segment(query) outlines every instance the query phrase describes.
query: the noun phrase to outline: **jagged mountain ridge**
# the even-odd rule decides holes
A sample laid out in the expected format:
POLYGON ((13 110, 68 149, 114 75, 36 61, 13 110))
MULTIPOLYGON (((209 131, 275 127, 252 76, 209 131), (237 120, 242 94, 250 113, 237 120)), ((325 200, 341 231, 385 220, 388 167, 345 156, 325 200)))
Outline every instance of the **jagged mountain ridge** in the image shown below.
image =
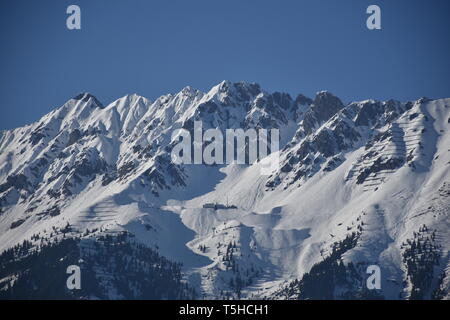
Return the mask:
MULTIPOLYGON (((313 100, 301 95, 294 99, 284 93, 268 93, 255 84, 224 81, 205 94, 188 86, 175 95, 165 95, 153 102, 137 95, 125 96, 104 107, 92 94, 81 94, 31 125, 3 132, 0 141, 0 242, 2 251, 39 233, 48 235, 53 226, 72 225, 74 234, 96 229, 89 237, 127 230, 148 246, 158 248, 162 255, 184 264, 186 280, 206 297, 269 296, 272 290, 259 290, 268 286, 276 291, 280 282, 300 277, 325 256, 330 246, 353 231, 358 217, 366 216, 376 228, 364 230, 358 241, 362 248, 353 248, 342 256, 344 262, 383 262, 382 268, 390 275, 385 278, 383 295, 389 298, 408 297, 412 291, 402 257, 401 242, 411 238, 422 224, 437 230, 441 263, 432 279, 441 278, 448 265, 448 202, 449 158, 449 99, 427 100, 403 103, 395 101, 380 102, 371 100, 345 105, 329 92, 319 92, 313 100), (191 129, 195 120, 201 120, 204 128, 279 128, 281 138, 280 169, 267 177, 259 175, 258 164, 217 166, 174 165, 170 160, 171 134, 177 128, 191 129), (230 202, 239 208, 231 210, 215 210, 201 208, 205 202, 230 202), (421 185, 429 185, 429 191, 421 185)), ((440 285, 448 286, 448 270, 440 285)))

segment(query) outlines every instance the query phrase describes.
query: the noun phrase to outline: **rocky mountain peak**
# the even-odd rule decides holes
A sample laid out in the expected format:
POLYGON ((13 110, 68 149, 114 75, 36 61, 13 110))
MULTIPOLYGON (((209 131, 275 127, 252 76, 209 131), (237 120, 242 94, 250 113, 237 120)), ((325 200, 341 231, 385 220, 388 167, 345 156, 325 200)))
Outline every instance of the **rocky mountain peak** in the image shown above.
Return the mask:
POLYGON ((84 92, 79 94, 72 98, 75 100, 78 100, 84 102, 88 102, 91 100, 94 104, 100 108, 101 108, 105 107, 103 105, 95 96, 88 92, 84 92))

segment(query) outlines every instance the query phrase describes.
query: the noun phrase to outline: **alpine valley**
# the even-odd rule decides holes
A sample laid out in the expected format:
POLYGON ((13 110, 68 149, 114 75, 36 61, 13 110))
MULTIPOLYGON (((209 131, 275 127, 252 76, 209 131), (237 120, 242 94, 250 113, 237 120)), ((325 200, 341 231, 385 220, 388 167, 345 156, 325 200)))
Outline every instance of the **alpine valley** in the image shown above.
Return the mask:
POLYGON ((365 100, 346 104, 328 91, 319 92, 313 98, 263 90, 258 84, 223 81, 205 94, 188 86, 178 93, 161 96, 154 102, 133 93, 104 106, 90 93, 82 93, 30 125, 0 132, 0 299, 413 299, 450 299, 450 99, 422 99, 410 102, 365 100), (171 161, 172 132, 181 128, 193 130, 194 121, 201 121, 204 129, 280 129, 280 150, 270 156, 279 156, 280 166, 270 175, 261 175, 261 163, 212 165, 198 164, 175 164, 171 161), (66 268, 77 264, 81 270, 81 290, 68 290, 66 268), (369 290, 366 285, 368 265, 378 265, 381 271, 381 289, 369 290))

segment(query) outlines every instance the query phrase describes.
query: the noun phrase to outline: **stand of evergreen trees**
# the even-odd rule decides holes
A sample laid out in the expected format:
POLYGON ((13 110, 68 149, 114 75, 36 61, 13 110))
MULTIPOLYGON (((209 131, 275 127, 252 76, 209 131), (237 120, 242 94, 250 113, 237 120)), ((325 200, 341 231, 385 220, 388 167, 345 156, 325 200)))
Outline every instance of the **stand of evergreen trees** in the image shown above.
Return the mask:
POLYGON ((350 233, 344 240, 336 242, 332 245, 331 253, 320 262, 314 265, 309 272, 304 274, 302 278, 294 280, 286 287, 278 291, 274 296, 281 298, 307 300, 307 299, 318 300, 345 299, 383 299, 383 296, 376 290, 367 290, 365 280, 360 274, 366 271, 362 264, 354 265, 353 263, 345 264, 342 260, 342 255, 349 250, 355 247, 361 234, 361 225, 357 227, 358 231, 350 233))
MULTIPOLYGON (((319 263, 315 264, 308 273, 304 274, 302 278, 293 281, 275 293, 275 298, 300 299, 384 299, 379 290, 367 290, 365 283, 365 279, 362 275, 365 271, 366 264, 356 264, 350 263, 346 265, 342 262, 342 255, 347 251, 355 247, 363 228, 358 226, 357 230, 343 240, 333 244, 331 253, 319 263)), ((443 284, 446 274, 443 270, 436 285, 433 281, 435 274, 439 269, 441 254, 440 246, 436 244, 436 230, 430 230, 425 224, 414 233, 412 238, 401 245, 403 261, 406 267, 406 273, 407 279, 411 285, 411 291, 409 299, 442 299, 446 296, 447 292, 443 284)))
POLYGON ((0 299, 189 299, 195 297, 195 292, 182 281, 181 265, 170 261, 160 255, 154 250, 136 242, 128 232, 115 235, 110 235, 93 238, 65 238, 57 241, 43 242, 38 246, 33 246, 32 241, 25 241, 21 244, 5 251, 0 256, 0 299), (67 290, 66 281, 69 276, 66 272, 68 265, 78 265, 81 270, 81 290, 67 290))
POLYGON ((440 250, 439 246, 435 244, 436 230, 432 231, 428 230, 427 226, 423 225, 418 232, 414 232, 412 239, 408 239, 406 243, 402 244, 403 252, 403 261, 407 269, 407 276, 412 286, 410 299, 417 300, 428 298, 427 295, 431 289, 433 278, 434 278, 435 266, 439 266, 440 254, 440 250))

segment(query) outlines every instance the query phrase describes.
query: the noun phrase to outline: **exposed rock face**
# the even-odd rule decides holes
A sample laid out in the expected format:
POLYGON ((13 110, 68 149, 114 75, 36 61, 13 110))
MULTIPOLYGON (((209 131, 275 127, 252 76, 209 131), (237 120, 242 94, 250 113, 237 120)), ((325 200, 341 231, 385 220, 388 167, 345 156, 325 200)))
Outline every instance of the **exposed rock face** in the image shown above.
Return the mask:
POLYGON ((404 160, 399 158, 395 159, 387 159, 389 160, 383 162, 383 158, 378 158, 371 166, 363 170, 357 177, 357 184, 362 184, 370 174, 377 173, 384 170, 394 170, 399 168, 404 162, 404 160))
POLYGON ((303 122, 303 127, 306 134, 312 133, 316 127, 328 120, 344 107, 344 106, 340 99, 328 92, 324 91, 318 93, 315 98, 311 107, 305 114, 303 122))
POLYGON ((359 112, 355 121, 356 126, 369 126, 374 125, 374 121, 376 122, 377 118, 384 112, 384 109, 381 103, 379 102, 368 101, 368 102, 363 103, 362 107, 361 107, 359 112))
POLYGON ((81 93, 79 94, 72 99, 77 100, 84 102, 89 102, 87 101, 92 100, 97 107, 103 108, 103 106, 102 104, 96 97, 89 93, 81 93))
POLYGON ((72 131, 71 131, 69 135, 69 140, 67 144, 68 147, 80 139, 82 135, 80 131, 81 130, 76 129, 72 131))
POLYGON ((0 193, 6 191, 11 188, 14 188, 18 190, 25 189, 29 186, 29 183, 26 176, 23 174, 16 174, 18 175, 14 175, 8 176, 6 182, 0 185, 0 193))

